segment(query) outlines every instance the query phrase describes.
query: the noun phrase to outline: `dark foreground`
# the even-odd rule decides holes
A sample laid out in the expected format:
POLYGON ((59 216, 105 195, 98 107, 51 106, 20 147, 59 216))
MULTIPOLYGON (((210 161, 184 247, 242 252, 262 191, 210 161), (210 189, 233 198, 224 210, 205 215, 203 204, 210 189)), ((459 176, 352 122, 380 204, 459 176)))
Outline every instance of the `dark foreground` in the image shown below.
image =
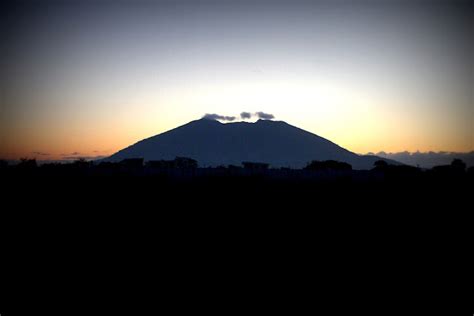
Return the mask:
MULTIPOLYGON (((262 206, 261 211, 270 209, 275 211, 283 206, 292 211, 320 210, 324 207, 336 208, 341 205, 353 209, 357 206, 385 209, 407 202, 429 204, 446 203, 446 207, 452 208, 463 203, 471 204, 471 193, 474 182, 474 168, 467 168, 460 162, 427 170, 406 166, 391 166, 384 164, 369 170, 352 170, 349 165, 339 163, 327 165, 318 164, 312 169, 270 169, 255 165, 245 168, 240 167, 216 168, 179 167, 169 168, 145 166, 133 160, 131 164, 107 164, 95 165, 82 161, 71 164, 58 164, 37 166, 34 161, 25 161, 22 165, 2 167, 0 172, 6 199, 14 198, 12 206, 20 207, 32 202, 39 208, 81 209, 88 211, 99 206, 117 211, 126 208, 130 211, 155 210, 185 206, 190 210, 224 209, 236 207, 244 212, 254 206, 262 206)), ((405 206, 399 205, 404 211, 405 206)))
POLYGON ((447 304, 446 299, 466 276, 470 253, 468 244, 474 179, 472 169, 446 167, 435 170, 383 167, 368 171, 338 170, 251 170, 227 168, 205 169, 163 169, 129 168, 101 169, 85 164, 62 166, 9 167, 2 169, 2 254, 3 272, 2 315, 51 314, 146 314, 150 310, 160 312, 171 308, 178 313, 236 311, 240 312, 277 310, 292 314, 310 311, 333 315, 356 313, 379 315, 431 314, 435 311, 451 312, 463 304, 447 304))

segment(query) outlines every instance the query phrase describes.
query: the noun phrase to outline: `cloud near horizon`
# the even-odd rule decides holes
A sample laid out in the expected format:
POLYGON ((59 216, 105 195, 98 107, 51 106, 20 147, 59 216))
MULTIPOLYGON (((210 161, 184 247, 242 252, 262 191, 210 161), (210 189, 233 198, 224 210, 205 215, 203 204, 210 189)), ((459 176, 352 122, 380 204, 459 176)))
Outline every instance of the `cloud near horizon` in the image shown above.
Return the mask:
POLYGON ((375 154, 380 157, 385 158, 391 159, 410 165, 417 166, 417 165, 423 168, 431 168, 438 165, 446 165, 451 163, 453 159, 461 159, 466 163, 468 167, 474 166, 474 151, 468 152, 447 152, 443 151, 437 152, 429 151, 431 152, 410 152, 406 151, 402 152, 387 153, 387 152, 382 151, 375 154))
POLYGON ((42 156, 49 156, 50 154, 45 152, 35 151, 33 151, 32 154, 42 156))
POLYGON ((95 160, 105 158, 109 156, 102 155, 98 155, 96 156, 66 156, 61 159, 63 161, 75 161, 80 159, 89 160, 95 160))
POLYGON ((75 152, 69 153, 62 153, 61 156, 76 156, 81 155, 81 153, 76 151, 75 152))

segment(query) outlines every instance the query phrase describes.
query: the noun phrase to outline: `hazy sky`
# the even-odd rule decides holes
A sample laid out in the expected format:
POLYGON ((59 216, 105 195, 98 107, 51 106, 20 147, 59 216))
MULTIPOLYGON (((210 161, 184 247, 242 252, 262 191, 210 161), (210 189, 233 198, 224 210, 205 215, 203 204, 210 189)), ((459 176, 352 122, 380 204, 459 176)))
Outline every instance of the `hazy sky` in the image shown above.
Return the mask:
POLYGON ((474 6, 468 2, 442 1, 232 1, 38 1, 12 2, 1 9, 2 44, 1 57, 0 158, 34 157, 41 159, 55 159, 73 156, 91 156, 108 155, 137 141, 201 117, 206 113, 237 116, 241 111, 273 113, 276 118, 323 136, 348 149, 360 153, 384 151, 474 151, 474 42, 474 6))

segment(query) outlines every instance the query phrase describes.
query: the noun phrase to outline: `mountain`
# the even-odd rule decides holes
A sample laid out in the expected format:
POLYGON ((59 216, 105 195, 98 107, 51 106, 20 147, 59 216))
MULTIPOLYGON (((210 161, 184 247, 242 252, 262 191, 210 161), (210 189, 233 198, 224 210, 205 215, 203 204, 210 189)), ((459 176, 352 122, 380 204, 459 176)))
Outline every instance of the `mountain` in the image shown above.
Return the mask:
POLYGON ((381 159, 396 164, 396 162, 374 156, 361 156, 347 150, 324 138, 281 121, 259 120, 255 123, 243 122, 229 123, 225 124, 215 120, 200 119, 141 141, 122 150, 103 160, 117 162, 127 158, 143 158, 147 160, 170 160, 176 157, 188 157, 197 160, 200 166, 239 165, 244 161, 269 163, 273 167, 281 167, 302 168, 309 162, 313 160, 335 160, 351 164, 354 169, 371 169, 375 161, 381 159))

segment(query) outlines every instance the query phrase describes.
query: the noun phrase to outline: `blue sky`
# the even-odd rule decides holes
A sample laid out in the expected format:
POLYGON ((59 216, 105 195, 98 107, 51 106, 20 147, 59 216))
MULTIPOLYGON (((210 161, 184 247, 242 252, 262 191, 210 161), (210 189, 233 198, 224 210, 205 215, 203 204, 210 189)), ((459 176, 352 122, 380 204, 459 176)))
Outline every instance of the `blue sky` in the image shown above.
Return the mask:
POLYGON ((47 153, 55 159, 66 153, 77 152, 90 156, 97 152, 110 154, 139 140, 196 119, 207 113, 232 116, 244 111, 273 113, 276 117, 329 139, 348 149, 359 153, 385 151, 469 151, 474 149, 473 70, 473 6, 467 2, 447 1, 147 1, 93 1, 71 2, 26 1, 21 4, 11 3, 3 11, 2 26, 7 45, 3 51, 1 80, 2 92, 0 123, 0 155, 9 158, 30 155, 34 152, 47 153))

